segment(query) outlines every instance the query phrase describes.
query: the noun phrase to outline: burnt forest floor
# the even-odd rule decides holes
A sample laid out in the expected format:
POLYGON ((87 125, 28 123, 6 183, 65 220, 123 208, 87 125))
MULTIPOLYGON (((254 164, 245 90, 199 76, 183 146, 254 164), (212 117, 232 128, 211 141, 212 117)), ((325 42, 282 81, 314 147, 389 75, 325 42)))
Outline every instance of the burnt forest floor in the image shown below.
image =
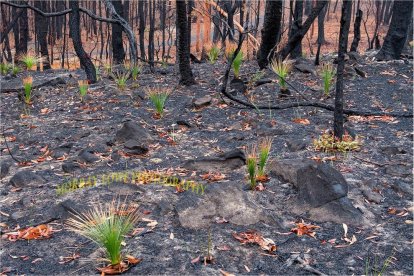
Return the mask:
MULTIPOLYGON (((85 78, 83 71, 32 72, 34 79, 53 77, 61 73, 64 83, 34 89, 32 107, 25 108, 17 92, 1 91, 1 127, 5 135, 1 139, 2 167, 0 228, 3 234, 19 228, 48 222, 56 231, 48 239, 10 241, 3 235, 0 272, 31 275, 78 274, 96 274, 96 264, 81 261, 96 254, 97 246, 65 228, 65 220, 68 216, 65 206, 84 208, 100 202, 110 201, 115 194, 128 195, 128 201, 139 204, 144 217, 158 222, 157 226, 148 227, 148 220, 139 222, 135 236, 125 238, 125 251, 143 260, 125 274, 247 274, 285 275, 312 274, 313 269, 328 275, 365 274, 366 260, 377 261, 377 266, 381 268, 388 257, 391 262, 385 274, 413 275, 413 208, 412 149, 413 131, 412 118, 347 116, 346 127, 362 139, 361 151, 345 153, 324 153, 315 150, 311 142, 333 126, 333 112, 311 107, 292 108, 283 110, 259 110, 241 108, 229 101, 223 102, 218 91, 225 64, 220 61, 215 64, 194 64, 193 71, 198 84, 188 87, 177 86, 178 78, 173 67, 157 68, 154 74, 145 67, 137 81, 129 80, 126 90, 122 91, 106 76, 92 86, 84 102, 79 101, 77 80, 85 78), (263 136, 271 136, 273 140, 270 158, 279 160, 305 158, 323 160, 342 172, 349 185, 348 197, 367 219, 366 224, 359 227, 349 225, 348 237, 356 236, 352 244, 344 240, 344 228, 341 223, 314 221, 291 210, 290 206, 296 192, 290 184, 272 175, 264 191, 249 191, 245 166, 222 172, 224 178, 212 184, 201 177, 202 171, 182 170, 182 164, 187 160, 203 157, 209 157, 254 144, 263 136), (184 227, 178 218, 181 209, 176 207, 187 197, 205 197, 189 191, 177 193, 175 187, 118 183, 76 190, 61 196, 56 195, 56 188, 69 179, 129 170, 158 170, 169 172, 205 185, 205 190, 232 185, 239 188, 259 210, 271 210, 273 219, 246 225, 222 223, 224 218, 212 218, 209 228, 184 227), (112 141, 126 121, 133 121, 143 126, 155 139, 149 146, 149 152, 142 156, 126 155, 122 147, 112 141), (145 87, 162 86, 172 89, 163 119, 154 118, 152 105, 145 95, 145 87), (253 244, 242 245, 231 233, 247 231, 252 228, 276 243, 277 250, 271 254, 253 244), (30 170, 44 180, 41 184, 14 186, 8 182, 17 172, 30 170), (317 226, 315 238, 288 233, 300 219, 317 226), (214 263, 205 265, 193 260, 206 255, 210 231, 214 263), (94 156, 92 162, 75 162, 85 148, 94 156), (213 99, 204 106, 197 109, 192 102, 207 95, 213 99), (60 157, 54 154, 69 142, 71 149, 60 157), (80 258, 62 264, 62 258, 79 254, 80 258), (61 168, 65 162, 74 170, 66 174, 61 168), (19 161, 31 161, 17 164, 8 153, 8 148, 19 161)), ((366 79, 354 73, 347 74, 344 95, 347 108, 370 110, 398 111, 413 110, 412 61, 374 62, 365 56, 357 65, 367 74, 366 79)), ((333 104, 333 98, 323 97, 319 76, 294 70, 287 79, 302 92, 307 85, 306 98, 333 104)), ((291 98, 279 98, 277 81, 252 88, 247 95, 263 106, 302 99, 293 92, 291 98)), ((242 64, 241 77, 248 81, 258 69, 254 61, 242 64)), ((2 86, 19 86, 24 72, 15 78, 1 80, 2 86)), ((266 70, 263 78, 277 79, 272 72, 266 70)), ((247 99, 244 94, 236 94, 240 99, 247 99)))

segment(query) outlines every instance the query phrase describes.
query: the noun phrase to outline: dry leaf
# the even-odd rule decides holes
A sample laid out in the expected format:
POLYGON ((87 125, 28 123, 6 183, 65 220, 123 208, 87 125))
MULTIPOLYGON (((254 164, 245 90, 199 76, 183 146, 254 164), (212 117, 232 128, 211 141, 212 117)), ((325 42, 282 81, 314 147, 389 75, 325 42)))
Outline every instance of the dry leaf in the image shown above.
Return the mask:
POLYGON ((225 178, 225 175, 219 172, 209 172, 207 173, 199 176, 204 180, 205 180, 209 182, 214 182, 222 180, 225 178))
POLYGON ((305 125, 309 125, 310 123, 310 121, 308 119, 304 118, 296 118, 292 120, 294 123, 302 124, 305 125))
POLYGON ((222 246, 218 246, 217 249, 217 250, 222 251, 229 251, 232 249, 227 245, 220 245, 222 246))
POLYGON ((292 232, 297 234, 298 236, 307 235, 311 237, 315 238, 316 233, 313 230, 320 228, 319 226, 309 224, 305 224, 303 220, 300 222, 296 223, 296 227, 292 228, 291 231, 292 232))
POLYGON ((225 271, 221 269, 219 270, 221 274, 222 273, 223 276, 234 276, 236 275, 225 271))
POLYGON ((199 262, 200 260, 200 256, 197 257, 191 260, 191 263, 194 264, 199 262))
POLYGON ((174 234, 172 233, 170 233, 170 239, 173 240, 174 238, 174 234))
POLYGON ((343 222, 344 233, 344 237, 347 238, 348 228, 348 226, 344 223, 343 222))
POLYGON ((44 224, 34 227, 30 227, 12 232, 6 233, 7 234, 3 235, 11 241, 22 240, 22 239, 27 240, 39 239, 50 238, 52 233, 55 232, 52 228, 51 226, 44 224))
POLYGON ((275 251, 277 247, 276 246, 274 241, 270 239, 266 238, 264 238, 261 234, 256 231, 252 230, 247 231, 239 233, 232 233, 233 237, 241 242, 242 244, 253 243, 257 244, 264 250, 271 252, 275 251))

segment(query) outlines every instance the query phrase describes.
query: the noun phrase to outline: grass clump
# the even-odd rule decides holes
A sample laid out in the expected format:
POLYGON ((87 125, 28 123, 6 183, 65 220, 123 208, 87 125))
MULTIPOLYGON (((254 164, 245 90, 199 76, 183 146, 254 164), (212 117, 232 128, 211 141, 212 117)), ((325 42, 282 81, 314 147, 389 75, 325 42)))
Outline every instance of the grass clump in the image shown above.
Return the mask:
POLYGON ((125 89, 126 85, 126 83, 130 75, 130 72, 128 71, 118 71, 113 74, 112 75, 112 76, 115 81, 115 82, 120 90, 122 91, 125 89))
POLYGON ((7 75, 11 67, 10 64, 4 63, 0 63, 0 71, 1 75, 7 75))
POLYGON ((220 53, 220 49, 217 45, 213 44, 209 50, 207 54, 209 62, 212 64, 215 64, 218 59, 220 53))
POLYGON ((29 105, 31 103, 32 93, 32 88, 33 80, 32 76, 27 76, 29 77, 23 78, 24 96, 24 100, 25 104, 29 105))
POLYGON ((12 65, 11 70, 12 75, 15 76, 19 73, 20 73, 21 70, 19 69, 21 68, 15 65, 12 65))
POLYGON ((142 70, 142 66, 140 65, 135 65, 130 68, 130 70, 132 79, 135 81, 138 79, 139 74, 141 74, 142 70))
MULTIPOLYGON (((232 66, 234 73, 235 78, 237 78, 238 80, 239 76, 240 68, 244 57, 242 52, 240 50, 239 52, 235 58, 232 64, 232 66)), ((234 54, 233 52, 233 54, 232 57, 234 54)))
POLYGON ((271 67, 275 74, 276 73, 278 76, 279 80, 279 84, 281 88, 281 90, 287 90, 287 86, 286 79, 288 75, 292 68, 291 64, 286 62, 283 62, 282 59, 278 58, 279 59, 273 59, 273 61, 271 63, 271 67))
POLYGON ((271 138, 267 137, 265 138, 263 138, 259 145, 259 151, 258 170, 257 176, 260 180, 262 178, 266 178, 265 169, 268 159, 272 143, 273 140, 271 138))
POLYGON ((163 116, 165 103, 167 99, 171 92, 171 91, 165 88, 159 87, 157 88, 148 88, 146 92, 150 100, 154 106, 156 110, 156 117, 160 118, 163 116))
POLYGON ((84 98, 87 94, 89 86, 89 84, 87 80, 79 80, 78 83, 79 92, 81 99, 82 102, 84 98))
POLYGON ((361 142, 358 138, 354 139, 348 134, 343 135, 342 140, 337 138, 332 134, 326 133, 313 141, 313 144, 316 150, 326 152, 340 152, 344 153, 350 151, 356 151, 360 150, 361 142))
POLYGON ((368 276, 381 276, 385 274, 385 272, 392 263, 392 259, 396 259, 394 257, 394 250, 391 255, 387 258, 381 266, 378 262, 377 256, 376 255, 372 263, 372 258, 368 257, 367 258, 365 264, 365 275, 368 276))
POLYGON ((25 66, 26 70, 32 70, 33 67, 39 62, 39 58, 38 58, 35 56, 28 54, 21 56, 20 60, 25 66))
POLYGON ((247 156, 246 158, 247 170, 250 183, 250 189, 253 190, 256 188, 256 178, 257 174, 256 170, 257 162, 257 150, 255 146, 253 146, 247 150, 246 155, 247 156))
POLYGON ((67 220, 67 224, 69 229, 95 242, 104 252, 106 260, 113 266, 120 264, 123 258, 121 249, 124 237, 127 234, 132 230, 135 223, 139 221, 138 207, 127 206, 125 203, 115 202, 115 199, 110 205, 97 204, 92 209, 81 214, 76 214, 67 220))
POLYGON ((322 65, 322 69, 320 74, 322 78, 323 83, 324 93, 327 96, 329 96, 332 83, 334 79, 335 74, 335 70, 333 68, 332 64, 326 63, 322 65))

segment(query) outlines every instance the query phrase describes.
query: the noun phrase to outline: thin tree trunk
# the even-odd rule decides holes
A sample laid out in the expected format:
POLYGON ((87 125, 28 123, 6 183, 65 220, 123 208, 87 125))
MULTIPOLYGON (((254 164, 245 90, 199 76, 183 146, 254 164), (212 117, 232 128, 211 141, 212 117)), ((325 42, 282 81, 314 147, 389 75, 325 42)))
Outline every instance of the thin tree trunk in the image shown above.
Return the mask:
POLYGON ((344 133, 344 101, 343 97, 344 81, 345 55, 347 50, 349 29, 350 29, 350 22, 352 10, 352 0, 343 0, 342 13, 341 17, 340 26, 338 53, 337 79, 336 86, 335 100, 334 121, 334 136, 337 138, 342 140, 344 133))
MULTIPOLYGON (((111 44, 112 52, 113 64, 121 64, 124 62, 125 56, 125 51, 123 45, 122 32, 123 34, 123 28, 121 25, 114 23, 111 24, 112 30, 112 39, 111 44)), ((124 12, 123 5, 121 0, 111 0, 116 12, 122 17, 124 16, 124 12)))
POLYGON ((187 85, 191 85, 195 83, 195 81, 191 70, 190 61, 189 43, 188 38, 187 9, 185 0, 176 0, 176 15, 177 45, 177 59, 179 67, 180 77, 180 84, 187 85))
POLYGON ((361 22, 363 14, 362 10, 358 9, 356 13, 356 16, 354 24, 354 36, 350 49, 351 53, 352 51, 356 52, 361 38, 361 30, 360 32, 361 22))
POLYGON ((84 50, 82 44, 80 30, 80 23, 79 4, 78 0, 69 1, 69 6, 72 11, 70 15, 70 23, 69 21, 70 28, 70 32, 73 44, 73 46, 82 66, 86 73, 88 79, 90 83, 94 83, 97 81, 95 68, 90 58, 84 50))
POLYGON ((325 42, 324 30, 324 26, 325 16, 327 12, 327 7, 325 6, 321 11, 318 16, 318 35, 317 42, 321 44, 324 44, 325 42))
POLYGON ((139 34, 140 48, 140 52, 141 58, 145 60, 146 59, 145 48, 145 27, 146 27, 144 11, 144 1, 138 1, 138 5, 139 25, 139 34))
MULTIPOLYGON (((291 38, 294 33, 300 30, 302 26, 303 6, 303 0, 296 0, 295 2, 294 15, 294 19, 289 37, 291 38)), ((291 54, 291 58, 295 59, 301 57, 302 55, 302 47, 301 43, 297 43, 299 44, 292 50, 291 54)))
MULTIPOLYGON (((51 68, 49 59, 48 50, 47 40, 46 38, 48 31, 48 18, 44 17, 37 13, 35 13, 35 21, 36 31, 37 41, 39 45, 40 51, 42 57, 43 65, 43 69, 46 70, 51 68)), ((48 11, 47 6, 47 2, 41 1, 34 1, 34 6, 39 9, 46 12, 48 11)))

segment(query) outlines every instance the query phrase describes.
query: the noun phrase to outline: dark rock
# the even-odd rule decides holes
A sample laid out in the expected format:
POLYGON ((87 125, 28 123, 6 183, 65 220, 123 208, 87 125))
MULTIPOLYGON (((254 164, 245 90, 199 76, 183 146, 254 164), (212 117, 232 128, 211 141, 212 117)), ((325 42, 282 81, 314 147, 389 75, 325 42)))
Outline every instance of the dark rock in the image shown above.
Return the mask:
POLYGON ((374 192, 372 189, 365 187, 363 188, 362 189, 362 193, 367 200, 378 204, 381 203, 382 199, 382 196, 378 193, 374 192))
POLYGON ((286 88, 287 89, 280 89, 279 96, 281 98, 283 98, 291 96, 291 94, 290 90, 286 88))
POLYGON ((267 168, 271 176, 276 176, 280 177, 284 180, 291 183, 296 187, 298 182, 298 171, 314 163, 313 161, 305 159, 287 159, 285 160, 273 160, 268 163, 267 168))
POLYGON ((67 143, 58 147, 53 150, 52 157, 56 159, 59 158, 63 157, 64 155, 68 155, 70 153, 72 146, 73 148, 73 143, 67 143))
POLYGON ((205 228, 215 222, 215 217, 221 217, 236 225, 251 225, 257 223, 264 218, 262 214, 246 197, 246 195, 241 189, 239 183, 227 183, 223 185, 219 183, 215 183, 209 185, 202 197, 188 191, 185 197, 180 198, 176 205, 176 209, 181 226, 186 228, 195 229, 205 228))
POLYGON ((363 59, 360 54, 354 51, 350 52, 347 53, 347 54, 350 60, 351 60, 355 61, 359 63, 363 62, 363 59))
POLYGON ((245 157, 244 153, 240 150, 235 150, 228 152, 212 158, 205 158, 205 157, 193 160, 189 160, 184 163, 183 167, 191 170, 195 170, 205 172, 212 171, 225 172, 229 172, 239 168, 245 164, 245 157))
POLYGON ((396 146, 385 146, 380 148, 383 153, 390 156, 398 154, 406 154, 407 152, 403 149, 400 148, 396 146))
POLYGON ((25 217, 27 214, 27 212, 23 211, 17 211, 13 213, 12 213, 10 217, 11 219, 16 221, 21 219, 25 217))
POLYGON ((337 199, 347 196, 348 190, 348 185, 341 173, 332 167, 326 164, 318 164, 314 163, 314 164, 300 168, 297 172, 297 185, 299 194, 298 195, 299 199, 309 204, 313 207, 318 207, 337 199))
POLYGON ((24 170, 25 171, 20 171, 15 174, 10 180, 9 182, 12 186, 21 188, 27 186, 38 186, 44 184, 45 180, 41 177, 32 171, 24 170))
POLYGON ((230 88, 229 92, 233 95, 242 94, 246 92, 247 88, 247 87, 243 80, 237 78, 230 80, 230 88))
POLYGON ((312 208, 308 213, 310 219, 315 221, 324 222, 328 221, 333 222, 340 224, 344 223, 348 225, 357 226, 362 226, 366 225, 366 220, 363 215, 359 210, 354 207, 350 200, 346 197, 342 197, 342 198, 335 200, 316 208, 312 208))
MULTIPOLYGON (((50 76, 46 75, 38 76, 34 76, 33 81, 32 89, 34 90, 45 86, 55 86, 61 84, 66 84, 66 82, 64 78, 66 75, 62 75, 60 76, 52 75, 50 76)), ((4 92, 15 92, 24 91, 23 85, 20 78, 17 78, 4 83, 2 81, 1 86, 1 91, 4 92)))
POLYGON ((311 64, 302 62, 298 63, 297 63, 293 66, 299 71, 305 73, 309 73, 315 75, 316 75, 316 73, 315 66, 311 64))
POLYGON ((298 151, 305 149, 308 143, 308 140, 306 139, 291 139, 287 141, 287 146, 289 150, 293 152, 298 151))
POLYGON ((95 150, 91 148, 87 148, 82 150, 81 150, 79 154, 78 153, 78 158, 77 158, 79 162, 84 163, 93 163, 101 159, 93 153, 95 153, 95 150))
POLYGON ((9 172, 10 168, 12 164, 10 162, 4 161, 3 161, 0 166, 0 179, 4 178, 9 172))
POLYGON ((255 82, 255 86, 259 86, 265 84, 274 82, 273 81, 273 80, 268 78, 265 78, 261 79, 255 82))
POLYGON ((116 142, 123 143, 129 140, 135 140, 143 143, 146 142, 148 143, 154 140, 150 134, 149 134, 147 130, 140 125, 131 121, 127 121, 129 122, 124 123, 123 127, 116 133, 115 140, 116 142))
POLYGON ((408 167, 410 166, 400 165, 390 165, 386 167, 385 172, 390 175, 403 178, 407 177, 411 175, 412 175, 412 168, 408 167))
POLYGON ((179 125, 188 127, 189 128, 193 127, 192 126, 189 122, 182 120, 178 120, 176 123, 179 125))
POLYGON ((144 92, 139 90, 136 90, 132 91, 132 98, 135 100, 145 100, 146 97, 144 92))
POLYGON ((212 97, 210 95, 206 95, 202 97, 195 100, 194 103, 194 107, 199 108, 206 106, 210 104, 212 100, 212 97))
POLYGON ((149 148, 141 143, 135 140, 129 140, 125 142, 124 146, 127 150, 127 153, 131 154, 138 155, 146 154, 149 150, 149 148))
POLYGON ((354 69, 357 74, 363 78, 366 78, 367 77, 367 73, 360 68, 355 66, 354 69))
POLYGON ((407 195, 411 197, 413 196, 413 188, 411 183, 411 185, 408 183, 400 181, 398 181, 392 184, 392 189, 398 193, 406 194, 407 195))
POLYGON ((112 151, 111 158, 113 161, 119 161, 121 157, 121 155, 116 151, 114 151, 113 153, 112 151))
POLYGON ((81 167, 78 163, 72 160, 73 161, 66 161, 66 162, 62 164, 62 170, 66 173, 71 173, 75 172, 75 171, 80 169, 81 167))

